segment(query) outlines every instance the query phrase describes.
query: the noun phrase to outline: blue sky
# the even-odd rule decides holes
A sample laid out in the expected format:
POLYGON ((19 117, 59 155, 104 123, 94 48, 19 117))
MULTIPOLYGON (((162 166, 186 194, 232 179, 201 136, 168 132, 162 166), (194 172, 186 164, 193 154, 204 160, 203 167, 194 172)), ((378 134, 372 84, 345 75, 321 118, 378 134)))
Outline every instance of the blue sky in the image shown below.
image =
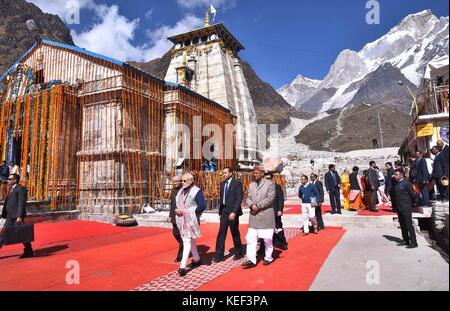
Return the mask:
MULTIPOLYGON (((247 49, 240 53, 242 58, 250 62, 261 78, 277 88, 291 81, 299 74, 316 79, 323 79, 339 53, 344 49, 360 50, 366 43, 373 41, 385 34, 406 16, 430 8, 436 16, 448 16, 448 0, 379 0, 380 8, 380 25, 368 25, 365 20, 367 11, 366 0, 317 1, 281 0, 276 1, 248 0, 212 0, 218 11, 216 21, 223 22, 226 26, 247 49)), ((201 25, 210 0, 167 0, 163 1, 139 0, 78 0, 80 5, 80 24, 69 24, 76 44, 91 50, 121 59, 147 61, 161 55, 171 47, 164 37, 201 25)), ((65 20, 67 0, 27 0, 36 4, 46 12, 58 14, 65 20)))

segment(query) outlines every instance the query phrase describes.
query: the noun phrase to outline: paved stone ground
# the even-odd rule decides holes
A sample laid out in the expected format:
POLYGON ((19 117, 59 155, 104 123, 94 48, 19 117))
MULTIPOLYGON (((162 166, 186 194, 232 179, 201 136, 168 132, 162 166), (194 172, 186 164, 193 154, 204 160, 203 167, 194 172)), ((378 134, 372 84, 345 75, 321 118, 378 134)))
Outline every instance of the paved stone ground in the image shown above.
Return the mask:
POLYGON ((320 291, 414 291, 449 291, 449 271, 448 256, 432 248, 422 235, 418 235, 419 248, 413 249, 408 249, 396 245, 400 240, 401 235, 400 230, 390 229, 368 229, 350 228, 331 253, 309 290, 320 291), (369 280, 377 280, 371 272, 375 272, 373 260, 379 264, 379 284, 369 285, 366 281, 366 275, 369 280))

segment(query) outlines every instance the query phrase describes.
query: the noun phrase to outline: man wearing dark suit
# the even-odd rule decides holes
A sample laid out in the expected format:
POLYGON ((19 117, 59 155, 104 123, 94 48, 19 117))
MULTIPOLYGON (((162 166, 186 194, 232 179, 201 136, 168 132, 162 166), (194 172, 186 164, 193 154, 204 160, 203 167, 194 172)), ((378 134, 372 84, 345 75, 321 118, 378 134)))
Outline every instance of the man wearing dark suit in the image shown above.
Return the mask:
POLYGON ((367 172, 366 185, 367 183, 366 188, 367 190, 370 194, 369 210, 373 212, 378 212, 378 209, 376 208, 377 202, 377 196, 379 185, 379 176, 375 166, 377 166, 375 161, 370 161, 369 165, 371 166, 367 172))
MULTIPOLYGON (((4 206, 2 210, 2 217, 5 221, 4 228, 9 227, 14 227, 18 225, 24 224, 25 219, 26 215, 26 209, 27 197, 26 188, 19 184, 20 176, 16 174, 13 174, 8 177, 8 189, 10 189, 5 200, 4 206)), ((34 257, 34 253, 30 242, 25 242, 27 243, 23 243, 24 247, 24 253, 19 257, 20 259, 34 257)), ((3 234, 0 234, 0 250, 3 246, 4 242, 4 238, 3 234)))
POLYGON ((442 184, 442 182, 441 178, 445 176, 445 177, 449 178, 449 146, 445 144, 442 140, 438 140, 437 145, 440 151, 439 154, 439 162, 441 167, 442 173, 441 172, 437 185, 438 183, 438 188, 441 195, 441 201, 446 202, 448 202, 449 198, 449 187, 442 184))
POLYGON ((243 215, 241 206, 243 198, 243 190, 241 182, 233 178, 231 168, 227 167, 223 169, 223 176, 224 180, 221 184, 220 189, 220 207, 219 211, 220 221, 220 226, 217 238, 215 257, 213 258, 213 262, 219 262, 224 261, 225 243, 227 232, 229 227, 233 239, 235 251, 234 260, 238 260, 244 257, 244 253, 239 230, 239 217, 243 215))
POLYGON ((177 209, 176 202, 176 198, 180 189, 182 189, 181 178, 178 176, 173 176, 172 181, 173 187, 171 193, 171 205, 169 217, 169 220, 172 224, 173 229, 172 232, 174 237, 178 243, 179 245, 177 256, 175 260, 175 262, 181 262, 183 253, 183 243, 180 232, 176 223, 176 219, 175 210, 177 209))
MULTIPOLYGON (((284 208, 284 194, 283 190, 281 186, 275 183, 276 196, 274 205, 275 221, 275 230, 273 238, 273 246, 284 250, 288 250, 288 244, 284 232, 283 228, 282 219, 284 208)), ((267 179, 273 181, 273 174, 270 172, 266 172, 264 176, 267 179)), ((263 250, 263 247, 260 247, 260 250, 263 250)), ((263 244, 263 239, 261 239, 261 240, 263 244)))
POLYGON ((414 205, 416 198, 412 185, 405 177, 403 169, 397 169, 394 174, 394 177, 397 182, 395 186, 395 194, 396 206, 404 242, 398 245, 401 246, 405 245, 409 248, 414 248, 418 246, 416 238, 415 229, 413 225, 412 214, 412 209, 414 205))
POLYGON ((433 167, 432 178, 434 182, 437 186, 442 202, 448 201, 448 188, 442 185, 442 180, 441 180, 444 176, 448 177, 448 162, 445 162, 443 155, 438 146, 433 146, 431 152, 435 157, 433 163, 433 167))
MULTIPOLYGON (((398 183, 394 175, 396 171, 397 170, 401 169, 404 173, 403 164, 400 160, 396 160, 394 164, 394 171, 390 180, 390 185, 389 194, 392 206, 394 212, 397 212, 397 209, 395 195, 395 188, 398 183)), ((406 174, 405 177, 406 179, 406 174)))
POLYGON ((430 181, 431 177, 429 173, 427 163, 425 158, 423 158, 423 154, 420 150, 416 152, 417 173, 415 177, 415 181, 419 186, 422 194, 423 204, 424 206, 428 206, 430 203, 429 194, 427 186, 427 183, 430 181))
POLYGON ((325 228, 323 220, 321 207, 324 202, 324 189, 323 184, 322 182, 318 180, 318 176, 317 175, 313 173, 310 177, 311 182, 315 185, 319 192, 318 204, 315 209, 316 209, 316 216, 318 228, 320 230, 324 230, 325 228))
POLYGON ((329 170, 325 175, 325 185, 326 189, 329 194, 331 204, 332 208, 332 214, 341 214, 340 187, 341 189, 341 179, 335 169, 335 165, 331 164, 330 166, 329 164, 329 170))

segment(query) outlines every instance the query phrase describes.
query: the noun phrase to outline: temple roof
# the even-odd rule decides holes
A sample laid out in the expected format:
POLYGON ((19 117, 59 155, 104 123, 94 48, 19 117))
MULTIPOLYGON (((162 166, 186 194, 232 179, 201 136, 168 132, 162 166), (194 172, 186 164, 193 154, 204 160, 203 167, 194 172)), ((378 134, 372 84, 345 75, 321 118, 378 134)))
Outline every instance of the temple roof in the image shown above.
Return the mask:
POLYGON ((212 25, 197 29, 181 34, 169 37, 168 39, 175 44, 186 41, 188 39, 192 39, 204 36, 208 36, 212 34, 217 34, 221 40, 231 48, 237 52, 246 48, 234 37, 222 23, 218 23, 212 25))

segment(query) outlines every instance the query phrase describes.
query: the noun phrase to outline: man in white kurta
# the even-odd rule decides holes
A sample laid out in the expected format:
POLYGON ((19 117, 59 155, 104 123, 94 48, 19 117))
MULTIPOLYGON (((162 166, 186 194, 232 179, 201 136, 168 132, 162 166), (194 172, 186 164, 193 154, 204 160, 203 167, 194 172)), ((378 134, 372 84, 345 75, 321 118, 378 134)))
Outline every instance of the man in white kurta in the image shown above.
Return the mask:
POLYGON ((259 238, 264 239, 265 251, 264 265, 269 265, 273 260, 272 254, 273 252, 273 245, 272 241, 275 227, 274 204, 275 203, 276 191, 274 183, 270 180, 263 178, 265 172, 259 167, 255 167, 254 172, 255 181, 250 184, 248 192, 247 204, 250 209, 249 224, 248 232, 246 236, 247 248, 247 255, 248 261, 242 264, 244 267, 249 268, 256 266, 257 262, 257 243, 259 238))

